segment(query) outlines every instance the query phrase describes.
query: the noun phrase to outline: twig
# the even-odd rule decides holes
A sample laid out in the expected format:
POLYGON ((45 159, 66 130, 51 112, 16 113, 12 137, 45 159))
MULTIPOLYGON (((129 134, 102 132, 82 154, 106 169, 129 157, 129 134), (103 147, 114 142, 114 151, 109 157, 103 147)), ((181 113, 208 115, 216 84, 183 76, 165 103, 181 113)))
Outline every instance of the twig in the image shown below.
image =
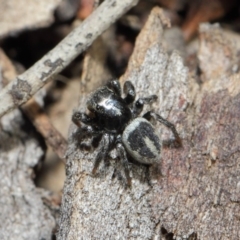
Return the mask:
MULTIPOLYGON (((44 138, 46 142, 53 150, 64 163, 65 163, 64 155, 67 148, 67 142, 66 140, 61 134, 52 124, 49 118, 42 108, 35 99, 34 97, 20 108, 23 110, 23 111, 32 122, 34 126, 35 126, 37 130, 44 138)), ((6 55, 0 49, 0 66, 2 67, 3 71, 3 78, 5 81, 3 82, 3 86, 10 82, 10 79, 15 78, 17 74, 15 69, 13 65, 6 55)))
POLYGON ((30 101, 22 106, 22 108, 24 112, 32 122, 33 124, 36 128, 41 134, 44 138, 46 142, 53 150, 64 163, 65 163, 65 154, 67 147, 67 142, 66 140, 61 134, 52 124, 49 118, 42 108, 39 105, 33 97, 30 101))
POLYGON ((75 29, 52 50, 30 68, 18 77, 0 92, 0 117, 9 111, 29 100, 38 90, 51 80, 75 58, 89 47, 96 38, 121 16, 138 2, 137 0, 106 0, 78 27, 75 29))

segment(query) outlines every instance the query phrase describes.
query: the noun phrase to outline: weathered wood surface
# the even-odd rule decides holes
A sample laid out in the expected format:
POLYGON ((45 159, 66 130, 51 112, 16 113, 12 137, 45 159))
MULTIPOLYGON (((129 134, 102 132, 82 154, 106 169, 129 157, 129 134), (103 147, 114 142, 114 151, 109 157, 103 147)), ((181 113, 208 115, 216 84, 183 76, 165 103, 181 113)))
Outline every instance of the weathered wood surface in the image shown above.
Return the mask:
MULTIPOLYGON (((0 183, 0 223, 0 239, 14 239, 18 240, 27 239, 51 239, 53 230, 56 226, 56 221, 51 214, 49 210, 43 203, 42 196, 47 194, 44 190, 39 191, 34 184, 34 168, 41 160, 44 156, 45 152, 45 146, 43 140, 20 110, 15 110, 1 118, 0 123, 0 183)), ((16 74, 15 70, 12 64, 2 51, 0 51, 0 63, 1 69, 0 76, 0 88, 6 85, 9 80, 14 78, 16 74)))
POLYGON ((0 206, 1 211, 0 218, 0 239, 48 239, 50 240, 52 236, 52 231, 55 226, 55 220, 50 213, 49 209, 42 203, 41 195, 37 190, 33 181, 33 169, 44 155, 44 151, 37 137, 36 131, 31 127, 29 127, 30 123, 28 123, 19 110, 14 110, 14 111, 4 116, 1 120, 0 124, 1 128, 0 135, 0 190, 0 206))
POLYGON ((18 1, 20 0, 14 0, 10 1, 0 0, 0 38, 2 39, 7 36, 12 34, 16 34, 23 31, 27 29, 36 29, 42 27, 50 26, 54 21, 54 12, 56 8, 61 4, 61 0, 46 0, 40 1, 24 0, 18 1))
MULTIPOLYGON (((64 189, 60 221, 59 226, 58 239, 174 239, 240 239, 239 221, 240 217, 240 168, 239 163, 240 151, 239 147, 240 135, 240 103, 239 64, 236 60, 237 45, 231 39, 227 40, 221 29, 207 24, 202 26, 200 34, 200 45, 198 56, 202 75, 197 78, 188 72, 181 58, 176 51, 168 53, 167 44, 163 37, 166 20, 160 9, 154 8, 144 28, 141 32, 137 40, 134 52, 130 60, 128 68, 121 81, 131 80, 136 88, 138 96, 158 95, 158 101, 150 107, 176 125, 183 142, 183 148, 166 147, 162 149, 161 163, 157 166, 152 166, 149 170, 149 177, 146 173, 146 168, 139 164, 130 164, 132 179, 132 188, 126 187, 122 166, 118 160, 112 160, 102 163, 96 175, 91 175, 94 161, 97 151, 91 153, 79 151, 72 136, 76 130, 76 126, 71 126, 69 146, 67 156, 67 176, 64 189), (221 65, 215 66, 219 61, 224 64, 228 60, 228 71, 221 69, 221 65)), ((171 133, 158 123, 155 128, 163 140, 167 140, 172 137, 171 133)), ((85 110, 86 95, 82 94, 79 109, 85 110)), ((145 107, 144 112, 151 108, 145 107)))

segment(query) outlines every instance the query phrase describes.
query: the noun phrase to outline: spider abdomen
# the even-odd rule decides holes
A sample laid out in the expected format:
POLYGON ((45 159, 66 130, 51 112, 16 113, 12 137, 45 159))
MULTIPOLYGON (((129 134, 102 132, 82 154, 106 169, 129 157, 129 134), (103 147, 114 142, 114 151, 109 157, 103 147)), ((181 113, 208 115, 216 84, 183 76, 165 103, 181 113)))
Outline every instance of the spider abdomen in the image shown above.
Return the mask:
POLYGON ((127 151, 135 160, 144 164, 152 164, 156 163, 160 161, 160 156, 161 148, 160 141, 157 135, 155 134, 154 129, 150 122, 143 118, 138 118, 134 119, 125 129, 122 136, 122 141, 127 151))

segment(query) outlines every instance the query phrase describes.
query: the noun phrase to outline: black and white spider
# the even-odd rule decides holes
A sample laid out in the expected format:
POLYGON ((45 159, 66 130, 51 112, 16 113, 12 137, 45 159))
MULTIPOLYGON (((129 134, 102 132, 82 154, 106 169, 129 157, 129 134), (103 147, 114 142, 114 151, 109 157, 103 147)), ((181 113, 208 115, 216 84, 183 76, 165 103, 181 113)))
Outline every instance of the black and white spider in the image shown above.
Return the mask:
POLYGON ((149 104, 157 100, 157 95, 152 95, 145 98, 140 98, 134 102, 136 94, 135 89, 131 82, 127 81, 125 82, 123 90, 126 98, 122 98, 120 84, 118 80, 112 80, 105 86, 99 88, 92 94, 87 102, 88 114, 80 112, 75 112, 72 117, 72 121, 79 127, 77 134, 77 139, 80 144, 81 148, 89 149, 93 146, 95 147, 100 144, 99 151, 97 155, 92 173, 95 174, 101 161, 107 158, 109 152, 114 148, 116 148, 118 156, 122 160, 128 184, 131 184, 131 180, 129 176, 128 161, 128 157, 129 155, 135 160, 141 163, 149 165, 160 162, 161 143, 158 137, 155 133, 152 125, 149 121, 153 118, 168 127, 173 132, 176 142, 180 147, 181 143, 179 135, 176 130, 174 125, 152 111, 149 111, 141 117, 138 117, 143 108, 144 104, 149 104), (91 145, 82 142, 82 139, 91 138, 91 145), (82 128, 81 123, 85 123, 82 128))

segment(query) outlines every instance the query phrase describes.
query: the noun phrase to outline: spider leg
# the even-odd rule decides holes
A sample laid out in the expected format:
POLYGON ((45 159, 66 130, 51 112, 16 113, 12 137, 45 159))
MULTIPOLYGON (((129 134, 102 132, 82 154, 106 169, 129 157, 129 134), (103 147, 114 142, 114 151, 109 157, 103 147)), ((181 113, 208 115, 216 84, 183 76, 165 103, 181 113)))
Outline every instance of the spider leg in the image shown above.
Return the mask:
POLYGON ((81 127, 81 122, 87 125, 92 125, 94 124, 96 119, 91 117, 84 113, 77 111, 73 114, 72 119, 72 121, 79 127, 81 127))
POLYGON ((175 124, 173 124, 159 115, 160 114, 157 114, 152 111, 149 111, 143 115, 143 119, 144 118, 150 121, 152 118, 158 121, 164 125, 171 130, 175 138, 175 140, 178 146, 180 147, 182 146, 182 142, 180 137, 174 125, 175 124))
POLYGON ((126 97, 124 99, 125 103, 129 105, 129 104, 133 103, 134 99, 135 101, 136 94, 135 89, 133 85, 130 81, 126 81, 124 84, 124 85, 123 89, 125 94, 126 94, 126 97))
POLYGON ((114 91, 117 95, 121 97, 121 87, 118 79, 113 79, 115 80, 112 80, 107 83, 107 87, 114 91))
POLYGON ((91 143, 93 148, 97 148, 98 147, 102 137, 102 134, 101 134, 94 136, 91 143))
POLYGON ((85 126, 78 128, 78 129, 73 135, 74 138, 77 142, 78 147, 79 147, 84 150, 91 150, 91 145, 93 145, 94 144, 83 143, 82 141, 87 138, 93 138, 93 140, 98 137, 101 136, 101 132, 97 131, 91 126, 85 126))
POLYGON ((83 126, 85 127, 78 128, 76 132, 73 133, 74 140, 75 138, 77 142, 80 143, 81 143, 83 139, 92 137, 93 132, 93 128, 90 126, 83 126))
POLYGON ((98 146, 102 136, 100 133, 99 135, 93 136, 90 142, 81 142, 79 145, 80 149, 88 151, 92 151, 94 149, 98 146))
POLYGON ((83 150, 85 150, 90 151, 94 146, 94 138, 99 136, 103 133, 100 131, 95 127, 92 125, 95 125, 96 119, 91 117, 84 113, 76 111, 73 115, 72 118, 72 120, 79 128, 75 134, 76 135, 74 135, 78 142, 78 146, 83 150), (83 139, 90 138, 90 137, 93 138, 92 142, 90 143, 82 142, 83 139), (87 125, 82 127, 81 127, 81 123, 83 123, 87 125))
POLYGON ((127 180, 128 187, 129 186, 131 186, 131 177, 130 177, 128 165, 129 165, 127 157, 125 148, 124 147, 121 143, 118 143, 116 147, 116 148, 118 155, 120 158, 122 162, 124 169, 127 180))
POLYGON ((92 171, 92 174, 95 174, 98 168, 101 161, 106 158, 107 155, 109 150, 110 144, 110 138, 109 134, 104 134, 102 137, 102 138, 99 144, 100 144, 100 148, 96 158, 95 160, 94 167, 92 171))
POLYGON ((141 98, 138 99, 135 103, 132 110, 135 117, 139 115, 141 112, 143 108, 144 104, 150 104, 156 101, 157 100, 157 96, 155 95, 150 95, 149 97, 141 98))

